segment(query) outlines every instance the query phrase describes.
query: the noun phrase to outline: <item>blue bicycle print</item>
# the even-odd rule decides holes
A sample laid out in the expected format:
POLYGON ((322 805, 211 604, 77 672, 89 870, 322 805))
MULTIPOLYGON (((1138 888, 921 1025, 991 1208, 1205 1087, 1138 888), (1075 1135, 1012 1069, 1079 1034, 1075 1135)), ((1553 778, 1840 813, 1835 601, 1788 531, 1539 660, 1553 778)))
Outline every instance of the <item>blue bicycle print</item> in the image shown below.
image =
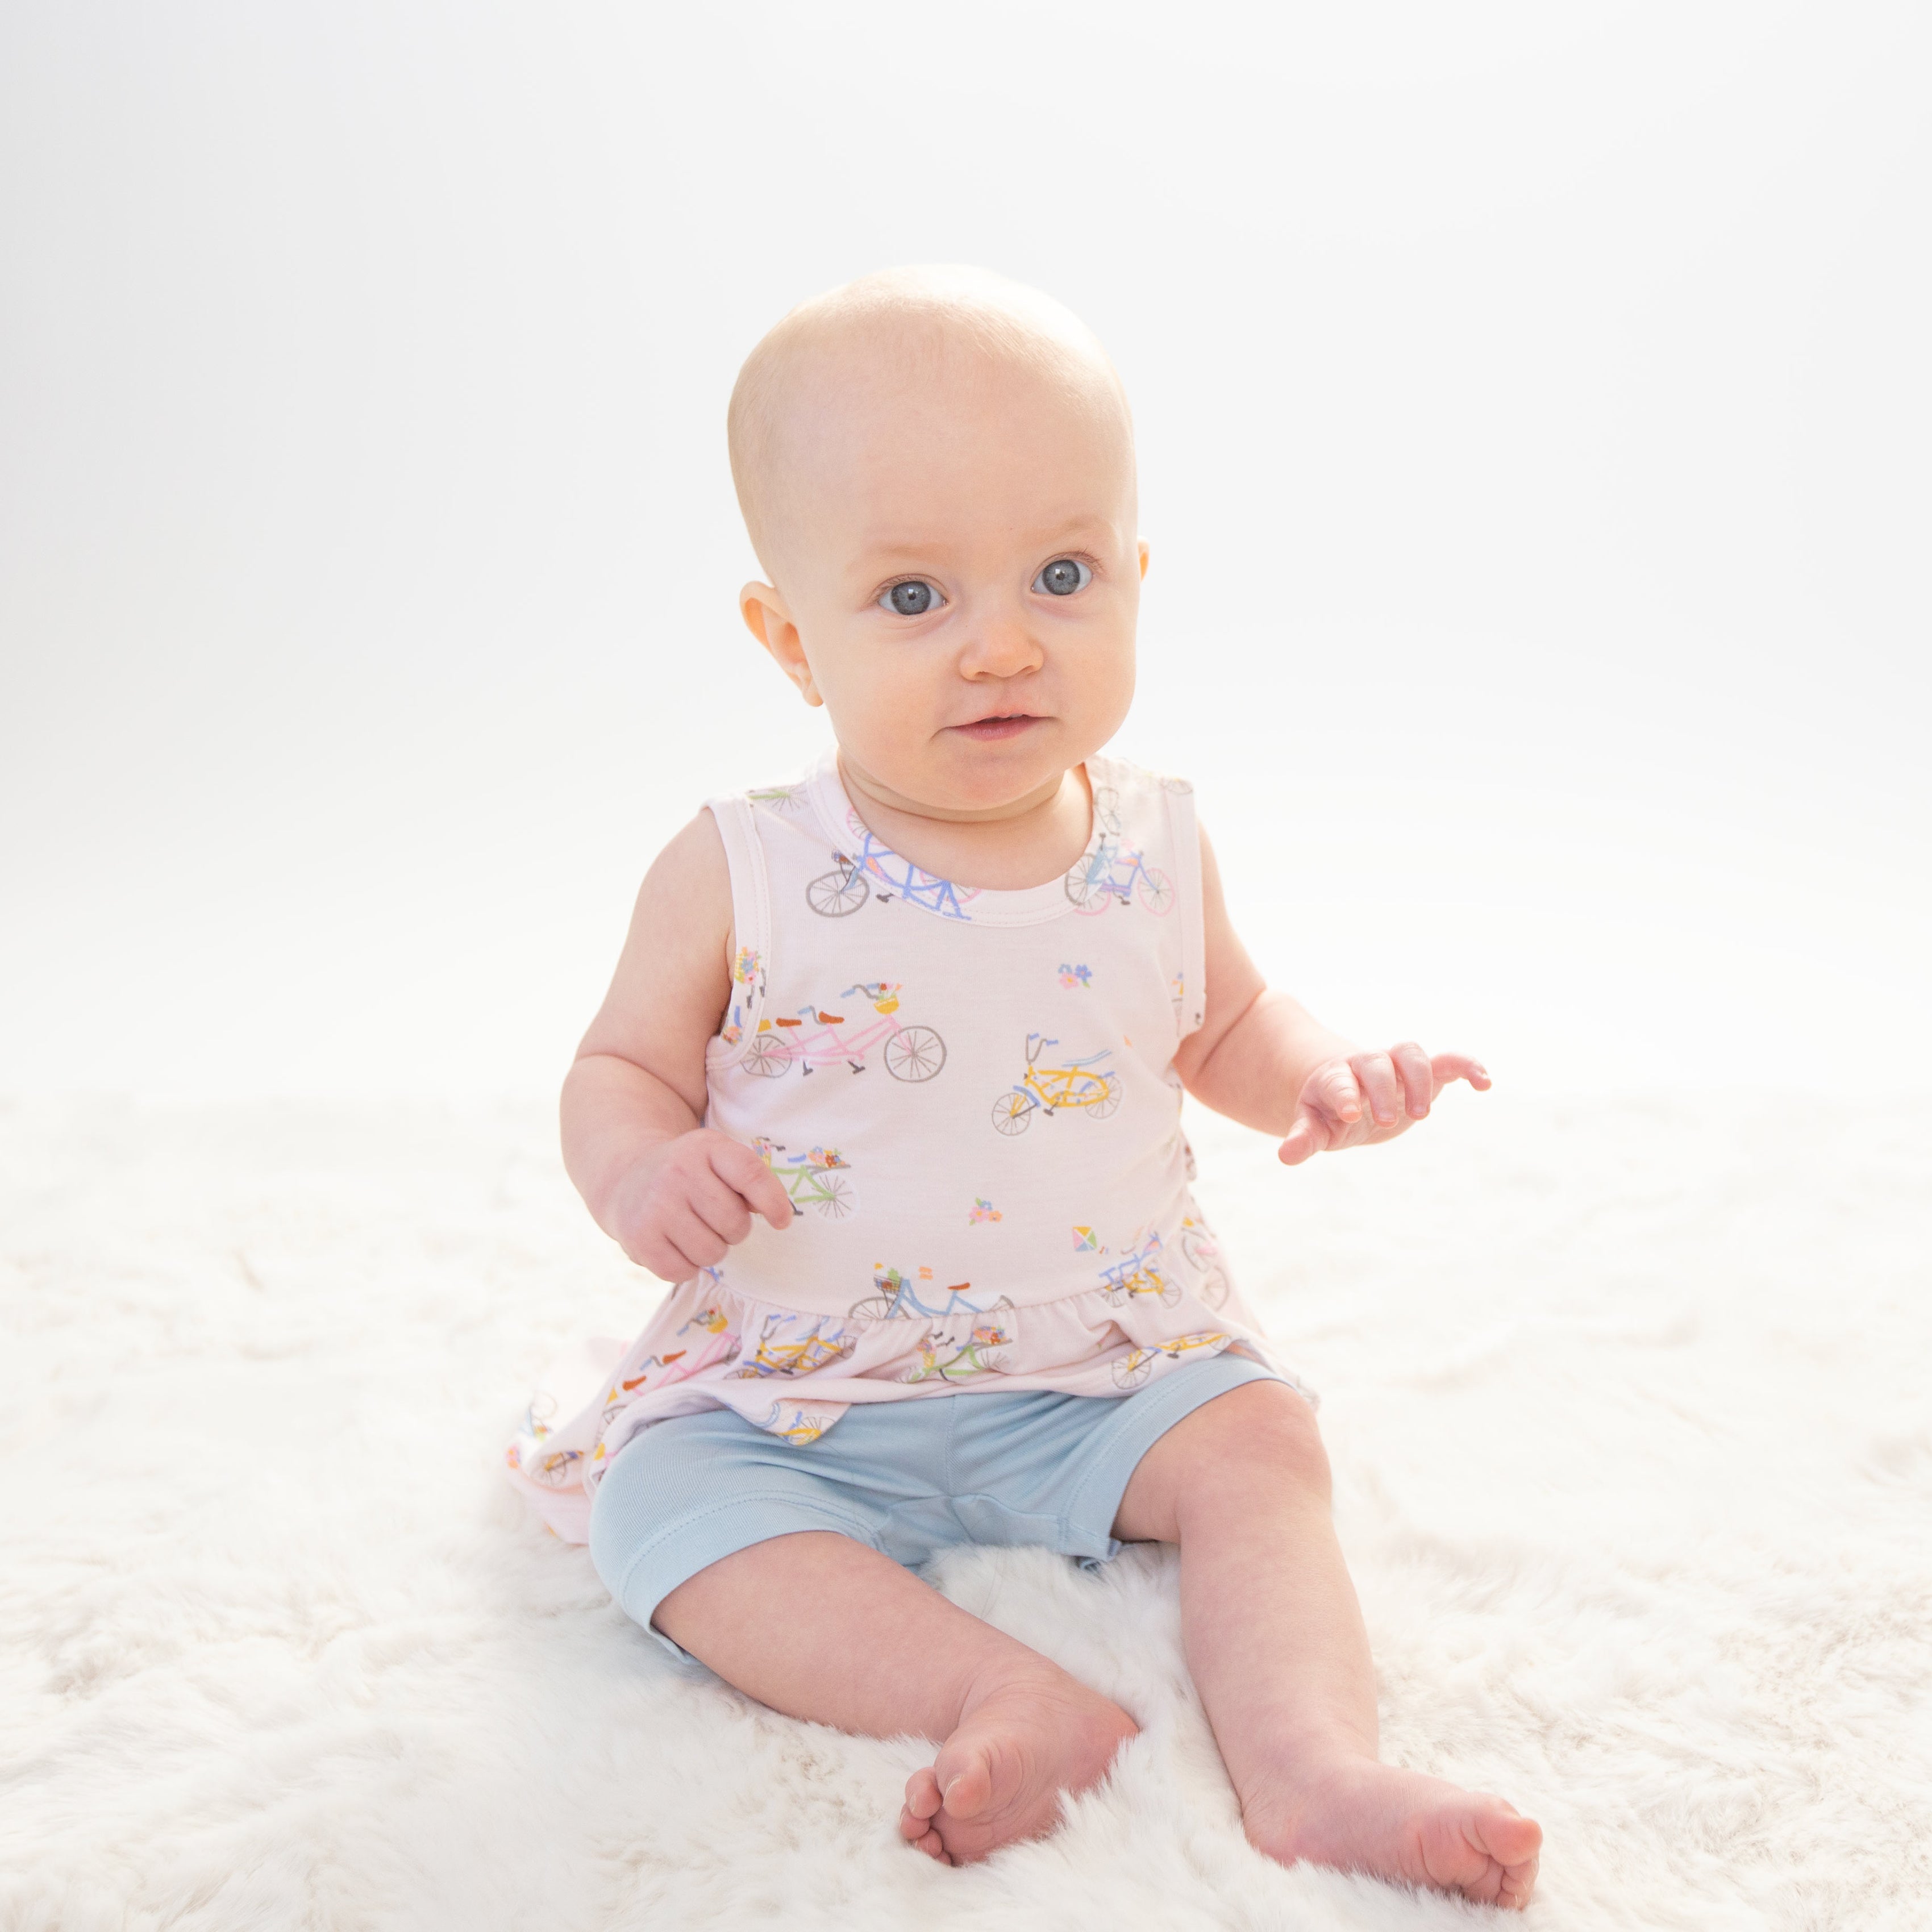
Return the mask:
POLYGON ((921 1317, 931 1320, 944 1320, 964 1316, 980 1316, 1011 1309, 1010 1300, 1004 1295, 990 1304, 968 1299, 964 1292, 971 1285, 964 1282, 945 1289, 944 1302, 928 1304, 920 1295, 916 1282, 892 1267, 878 1269, 874 1276, 874 1294, 854 1303, 848 1312, 852 1318, 863 1320, 886 1320, 921 1317))
MULTIPOLYGON (((811 880, 806 888, 808 902, 814 911, 827 917, 843 917, 858 910, 873 894, 872 880, 886 888, 876 893, 882 904, 895 896, 943 916, 969 922, 970 916, 962 908, 961 890, 951 882, 925 872, 878 841, 869 831, 854 821, 858 842, 853 853, 834 852, 837 869, 811 880)), ((962 896, 970 901, 977 892, 968 888, 962 896)))
POLYGON ((1111 903, 1126 905, 1136 896, 1148 912, 1160 917, 1172 911, 1177 895, 1172 882, 1166 873, 1147 864, 1142 851, 1123 849, 1118 839, 1105 835, 1065 875, 1065 888, 1068 898, 1078 912, 1090 916, 1103 912, 1111 903))

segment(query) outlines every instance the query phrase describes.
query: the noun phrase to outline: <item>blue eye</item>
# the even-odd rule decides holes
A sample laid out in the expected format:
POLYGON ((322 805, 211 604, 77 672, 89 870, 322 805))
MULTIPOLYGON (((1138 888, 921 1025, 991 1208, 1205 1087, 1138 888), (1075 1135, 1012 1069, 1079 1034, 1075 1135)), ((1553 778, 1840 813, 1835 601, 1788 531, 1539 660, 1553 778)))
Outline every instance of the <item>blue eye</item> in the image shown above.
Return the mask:
POLYGON ((924 614, 940 606, 944 601, 934 587, 922 580, 908 580, 892 586, 877 599, 881 607, 898 614, 910 616, 924 614))
POLYGON ((1083 588, 1091 580, 1092 571, 1087 564, 1069 556, 1050 562, 1033 581, 1032 590, 1060 597, 1070 596, 1083 588))

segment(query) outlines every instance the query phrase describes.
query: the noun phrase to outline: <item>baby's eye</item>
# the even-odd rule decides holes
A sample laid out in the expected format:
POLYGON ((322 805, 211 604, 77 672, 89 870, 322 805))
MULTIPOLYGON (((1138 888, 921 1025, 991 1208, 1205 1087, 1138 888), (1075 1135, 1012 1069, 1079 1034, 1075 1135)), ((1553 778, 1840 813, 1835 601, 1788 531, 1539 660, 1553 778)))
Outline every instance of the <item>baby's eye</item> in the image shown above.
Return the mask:
POLYGON ((1067 557, 1054 560, 1042 568, 1031 586, 1034 590, 1063 597, 1070 596, 1084 587, 1091 580, 1092 572, 1088 565, 1076 559, 1067 557))
POLYGON ((944 601, 935 587, 922 580, 908 580, 893 585, 877 599, 881 607, 904 616, 919 616, 940 607, 944 601))

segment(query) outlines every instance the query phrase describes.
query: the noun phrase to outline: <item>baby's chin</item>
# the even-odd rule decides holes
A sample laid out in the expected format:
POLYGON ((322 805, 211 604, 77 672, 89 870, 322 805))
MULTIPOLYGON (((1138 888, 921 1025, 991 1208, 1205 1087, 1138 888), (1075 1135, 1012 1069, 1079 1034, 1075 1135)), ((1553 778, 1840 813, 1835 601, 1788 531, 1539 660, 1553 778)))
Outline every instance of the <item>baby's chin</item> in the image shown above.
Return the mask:
POLYGON ((1079 762, 1081 754, 1068 748, 1068 734, 1059 719, 1033 718, 1006 728, 940 728, 930 736, 920 756, 908 757, 904 745, 895 746, 872 761, 845 747, 846 763, 860 766, 861 781, 902 808, 947 818, 997 817, 1028 809, 1052 796, 1071 766, 1079 762))

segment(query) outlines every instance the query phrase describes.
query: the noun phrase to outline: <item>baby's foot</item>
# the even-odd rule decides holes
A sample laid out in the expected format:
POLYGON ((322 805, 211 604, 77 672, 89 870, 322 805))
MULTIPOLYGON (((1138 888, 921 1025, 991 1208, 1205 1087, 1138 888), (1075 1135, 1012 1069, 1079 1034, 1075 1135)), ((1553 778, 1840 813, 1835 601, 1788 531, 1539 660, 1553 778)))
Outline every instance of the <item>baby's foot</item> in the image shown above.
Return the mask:
POLYGON ((1058 1822, 1060 1793, 1085 1790, 1103 1777, 1119 1745, 1137 1732, 1136 1724, 1117 1706, 1049 1665, 1023 1669, 974 1693, 932 1766, 915 1772, 908 1781, 898 1828, 908 1840, 943 1863, 962 1864, 980 1858, 1006 1844, 1046 1832, 1058 1822))
POLYGON ((1503 1800, 1364 1759, 1342 1760, 1321 1774, 1286 1780, 1280 1786, 1243 1793, 1244 1828, 1256 1847, 1286 1864, 1300 1860, 1465 1895, 1480 1902, 1520 1910, 1527 1905, 1537 1875, 1541 1828, 1503 1800))

